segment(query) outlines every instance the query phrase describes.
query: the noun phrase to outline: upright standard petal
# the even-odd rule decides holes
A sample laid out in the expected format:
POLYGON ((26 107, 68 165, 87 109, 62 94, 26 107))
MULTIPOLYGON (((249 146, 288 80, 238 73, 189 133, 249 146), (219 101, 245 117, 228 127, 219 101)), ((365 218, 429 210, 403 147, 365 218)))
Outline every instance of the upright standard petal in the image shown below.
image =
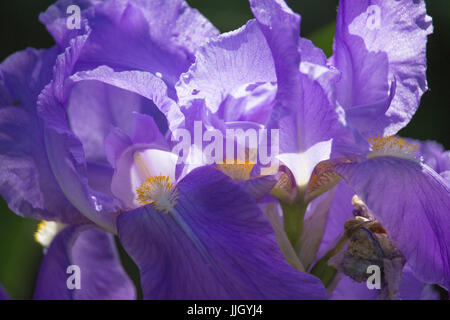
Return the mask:
POLYGON ((119 238, 124 247, 140 268, 143 291, 145 299, 319 299, 326 298, 326 292, 319 279, 307 274, 299 272, 287 264, 277 244, 275 235, 271 226, 251 197, 243 191, 239 185, 213 167, 203 167, 194 170, 177 185, 178 200, 173 209, 166 214, 157 211, 150 205, 121 214, 118 219, 119 238))
POLYGON ((52 171, 45 151, 44 132, 41 120, 37 113, 37 98, 40 92, 51 79, 51 71, 56 58, 55 49, 41 50, 28 49, 14 54, 0 64, 0 193, 8 203, 9 207, 16 213, 23 216, 44 220, 55 220, 68 223, 87 221, 70 203, 62 192, 52 171))
POLYGON ((331 151, 331 143, 335 133, 341 125, 337 111, 321 84, 320 78, 331 72, 328 68, 320 66, 324 71, 318 72, 317 68, 301 66, 301 53, 299 49, 305 51, 305 60, 319 63, 323 62, 323 56, 312 57, 313 52, 320 52, 312 49, 310 44, 304 41, 300 41, 300 17, 291 11, 283 1, 277 0, 250 0, 252 10, 271 50, 274 61, 278 87, 271 117, 268 124, 268 128, 279 128, 280 144, 280 154, 279 159, 293 172, 297 185, 304 188, 308 181, 314 167, 317 163, 330 157, 331 151))
POLYGON ((450 227, 450 188, 448 182, 426 165, 414 161, 393 157, 381 156, 360 162, 336 165, 336 170, 347 182, 365 203, 387 232, 390 238, 406 259, 416 277, 423 282, 438 284, 446 288, 450 288, 450 235, 448 231, 450 227))
POLYGON ((223 34, 216 38, 211 40, 197 51, 195 63, 191 66, 188 72, 182 75, 176 87, 179 100, 181 105, 188 105, 190 101, 197 99, 204 99, 206 107, 213 113, 217 112, 223 100, 236 89, 243 86, 248 86, 258 83, 272 82, 276 80, 271 52, 258 25, 254 20, 250 20, 246 25, 237 30, 223 34))
POLYGON ((42 300, 79 300, 96 299, 100 300, 119 299, 135 299, 136 295, 134 286, 123 269, 116 249, 113 236, 97 229, 85 225, 83 226, 71 226, 64 229, 54 238, 43 259, 39 273, 33 299, 42 300))
POLYGON ((334 55, 330 61, 342 72, 342 77, 338 85, 338 99, 348 113, 349 119, 353 120, 355 126, 366 136, 389 135, 394 134, 408 123, 418 107, 421 95, 427 90, 426 77, 426 47, 427 35, 432 32, 431 18, 426 15, 424 0, 414 1, 405 0, 399 1, 378 0, 374 1, 365 0, 356 2, 347 0, 341 0, 339 5, 334 50, 334 55))
POLYGON ((60 0, 39 17, 57 42, 62 48, 67 47, 71 39, 82 34, 87 30, 91 30, 91 35, 84 48, 77 67, 82 69, 91 68, 105 64, 117 70, 141 70, 158 74, 173 88, 181 73, 186 71, 193 60, 193 53, 197 47, 205 42, 209 38, 218 34, 217 29, 195 9, 191 9, 183 0, 167 1, 163 2, 154 0, 125 1, 113 0, 102 2, 83 0, 68 1, 60 0), (81 24, 79 30, 71 30, 66 27, 67 7, 71 4, 78 5, 81 9, 81 24))

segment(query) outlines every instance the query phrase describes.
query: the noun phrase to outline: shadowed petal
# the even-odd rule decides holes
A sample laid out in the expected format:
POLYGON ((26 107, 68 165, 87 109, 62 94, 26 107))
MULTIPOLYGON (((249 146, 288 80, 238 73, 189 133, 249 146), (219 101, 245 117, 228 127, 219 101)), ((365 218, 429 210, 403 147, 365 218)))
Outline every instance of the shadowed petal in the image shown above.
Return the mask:
MULTIPOLYGON (((149 72, 131 71, 116 72, 112 69, 106 66, 102 66, 92 70, 79 72, 70 77, 71 81, 75 82, 91 80, 96 81, 116 87, 134 93, 154 102, 157 107, 167 118, 169 129, 179 126, 184 121, 184 117, 175 102, 167 96, 167 87, 163 81, 149 72)), ((152 106, 144 105, 140 110, 142 114, 146 111, 155 118, 155 112, 148 109, 152 106)), ((127 117, 132 118, 132 109, 127 117)), ((163 125, 158 123, 158 128, 163 125)))
POLYGON ((279 174, 275 174, 273 175, 269 175, 251 178, 247 180, 241 182, 241 187, 250 195, 251 195, 254 200, 258 202, 260 200, 264 198, 277 183, 279 179, 279 174))
POLYGON ((16 213, 23 216, 46 220, 56 220, 61 222, 72 223, 87 221, 70 203, 62 192, 52 171, 45 151, 44 134, 42 123, 38 116, 36 102, 39 93, 51 79, 51 71, 56 58, 56 49, 42 50, 28 49, 14 54, 5 60, 0 66, 0 193, 8 203, 9 207, 16 213))
MULTIPOLYGON (((343 236, 344 230, 344 225, 347 220, 354 218, 353 211, 352 198, 356 192, 351 188, 349 187, 345 181, 341 181, 335 188, 333 200, 329 205, 329 211, 325 229, 321 243, 317 254, 317 258, 321 258, 330 250, 335 247, 339 239, 343 236)), ((313 201, 321 201, 321 198, 319 198, 313 201)))
POLYGON ((135 299, 135 289, 132 283, 121 266, 118 254, 115 247, 113 236, 97 229, 93 229, 86 226, 71 226, 64 229, 54 238, 43 259, 37 281, 34 298, 38 300, 76 300, 99 299, 103 300, 110 299, 135 299), (68 289, 67 282, 73 272, 67 272, 67 268, 72 265, 78 266, 80 271, 80 289, 68 289))
POLYGON ((145 299, 303 299, 326 298, 326 293, 319 279, 307 274, 299 272, 287 264, 277 244, 275 235, 269 222, 248 194, 226 176, 214 168, 203 167, 194 170, 177 185, 178 201, 173 210, 167 214, 155 211, 151 205, 121 214, 118 219, 119 238, 124 247, 140 268, 143 291, 145 299))
POLYGON ((57 57, 53 80, 40 94, 38 100, 38 114, 43 120, 45 144, 45 148, 52 171, 60 187, 69 201, 84 215, 104 228, 113 232, 115 231, 115 216, 120 207, 120 203, 109 195, 94 189, 89 185, 87 174, 87 165, 82 143, 71 129, 67 119, 65 104, 67 100, 67 96, 70 91, 66 86, 66 80, 72 73, 77 60, 88 36, 86 35, 77 37, 71 41, 71 46, 62 54, 57 57))

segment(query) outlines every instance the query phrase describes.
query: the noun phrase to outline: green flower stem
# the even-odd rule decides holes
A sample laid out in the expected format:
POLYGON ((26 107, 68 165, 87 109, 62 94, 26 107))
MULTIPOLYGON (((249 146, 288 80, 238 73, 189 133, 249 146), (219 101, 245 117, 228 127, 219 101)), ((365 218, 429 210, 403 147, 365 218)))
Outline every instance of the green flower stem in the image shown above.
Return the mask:
POLYGON ((301 236, 303 227, 303 223, 304 215, 306 210, 307 204, 300 202, 296 202, 291 204, 284 203, 280 206, 282 206, 284 223, 284 228, 286 232, 288 238, 297 253, 297 247, 299 244, 299 240, 301 236))
POLYGON ((332 282, 337 272, 337 270, 333 267, 328 265, 328 260, 336 254, 343 249, 348 239, 344 234, 340 239, 334 248, 329 251, 326 255, 317 262, 311 270, 311 274, 312 274, 320 278, 323 283, 325 287, 328 287, 332 282))

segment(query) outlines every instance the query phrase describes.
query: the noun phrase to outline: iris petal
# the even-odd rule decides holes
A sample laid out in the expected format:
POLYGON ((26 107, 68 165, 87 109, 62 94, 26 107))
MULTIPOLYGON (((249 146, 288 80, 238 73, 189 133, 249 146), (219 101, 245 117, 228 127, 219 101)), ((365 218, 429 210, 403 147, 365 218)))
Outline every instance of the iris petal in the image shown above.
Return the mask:
POLYGON ((146 299, 309 299, 326 298, 327 294, 319 279, 307 274, 299 272, 287 264, 278 246, 272 227, 250 196, 228 177, 212 167, 203 167, 194 170, 177 184, 178 200, 173 212, 166 214, 155 211, 150 205, 121 214, 118 219, 119 238, 124 247, 140 268, 143 292, 146 299))
POLYGON ((135 299, 135 288, 123 269, 120 263, 113 236, 97 229, 92 228, 86 226, 71 226, 64 229, 54 238, 43 259, 39 273, 34 295, 34 299, 43 300, 63 299, 73 300, 98 299, 102 300, 113 299, 135 299), (74 265, 80 268, 80 289, 69 289, 67 284, 70 273, 67 273, 68 267, 74 265))

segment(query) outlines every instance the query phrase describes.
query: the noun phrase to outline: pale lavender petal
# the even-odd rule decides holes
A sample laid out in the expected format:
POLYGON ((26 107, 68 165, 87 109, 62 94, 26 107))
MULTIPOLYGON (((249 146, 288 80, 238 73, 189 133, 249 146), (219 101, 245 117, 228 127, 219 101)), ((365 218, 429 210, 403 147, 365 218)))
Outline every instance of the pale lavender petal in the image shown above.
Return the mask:
POLYGON ((237 121, 242 121, 253 122, 265 125, 269 120, 277 90, 276 84, 269 82, 260 82, 258 83, 242 85, 229 93, 222 102, 217 113, 219 117, 226 122, 237 121))
MULTIPOLYGON (((425 4, 423 0, 415 1, 404 0, 400 1, 367 0, 358 2, 343 0, 339 4, 334 50, 334 55, 331 61, 342 73, 342 78, 338 85, 338 99, 345 109, 360 106, 370 107, 378 104, 381 116, 374 120, 369 128, 361 126, 357 128, 363 130, 365 134, 370 136, 385 135, 392 135, 407 124, 418 107, 421 95, 427 90, 426 77, 426 47, 427 35, 432 32, 431 18, 426 15, 425 4), (395 95, 386 112, 386 105, 380 102, 385 101, 389 95, 389 87, 395 80, 396 86, 395 95)), ((374 117, 369 112, 367 117, 374 117)))
POLYGON ((226 96, 239 87, 260 82, 271 82, 276 80, 271 52, 257 23, 252 19, 246 25, 235 31, 223 34, 216 39, 210 41, 196 52, 196 62, 190 67, 189 71, 181 76, 180 81, 176 86, 177 94, 181 105, 187 105, 194 99, 205 99, 205 104, 208 109, 215 113, 226 96))

